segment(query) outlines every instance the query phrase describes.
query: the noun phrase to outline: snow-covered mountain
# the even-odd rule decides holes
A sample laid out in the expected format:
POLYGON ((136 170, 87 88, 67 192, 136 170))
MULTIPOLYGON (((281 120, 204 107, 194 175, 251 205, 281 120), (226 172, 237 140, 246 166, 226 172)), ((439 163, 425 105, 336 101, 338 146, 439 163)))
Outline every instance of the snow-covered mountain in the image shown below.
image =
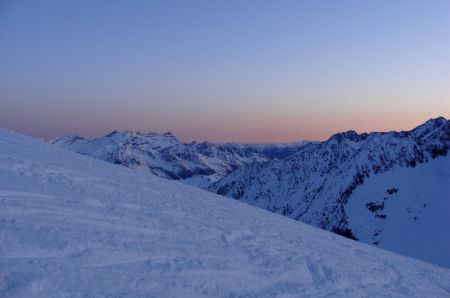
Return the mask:
POLYGON ((54 145, 110 162, 133 168, 143 169, 161 177, 178 180, 197 186, 206 187, 211 183, 239 168, 248 164, 265 162, 274 158, 282 158, 292 154, 307 142, 287 144, 252 145, 236 144, 216 144, 205 142, 199 143, 195 142, 189 143, 183 143, 178 140, 170 133, 136 133, 128 131, 122 132, 115 131, 101 138, 89 140, 76 136, 66 136, 50 142, 54 145))
POLYGON ((448 153, 450 145, 450 121, 443 118, 436 118, 408 132, 367 133, 361 134, 351 131, 334 135, 327 141, 320 143, 312 143, 298 149, 297 153, 282 160, 275 160, 264 163, 255 163, 234 172, 210 186, 210 190, 303 222, 400 253, 450 267, 450 238, 448 230, 450 223, 450 157, 448 153))
MULTIPOLYGON (((58 148, 46 143, 0 129, 0 297, 289 297, 450 297, 450 270, 368 246, 284 217, 180 183, 122 167, 58 148)), ((392 190, 392 196, 400 196, 404 191, 401 184, 398 191, 392 190)))

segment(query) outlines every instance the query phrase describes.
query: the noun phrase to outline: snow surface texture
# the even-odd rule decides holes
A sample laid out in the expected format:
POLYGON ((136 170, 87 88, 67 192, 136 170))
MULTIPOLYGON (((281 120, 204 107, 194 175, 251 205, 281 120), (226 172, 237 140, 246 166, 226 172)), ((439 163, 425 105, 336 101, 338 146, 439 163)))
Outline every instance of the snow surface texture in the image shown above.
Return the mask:
POLYGON ((183 184, 128 169, 63 150, 39 141, 0 129, 0 297, 88 297, 97 296, 197 297, 450 297, 450 270, 368 246, 278 215, 183 184))
POLYGON ((170 133, 137 133, 129 131, 121 132, 115 131, 105 136, 90 140, 75 136, 66 136, 50 142, 55 145, 69 150, 128 167, 148 171, 158 176, 175 180, 181 180, 186 183, 203 188, 241 167, 251 163, 261 163, 276 158, 281 158, 291 155, 308 142, 285 144, 253 145, 239 144, 214 144, 206 142, 199 143, 195 142, 189 143, 182 143, 170 133))
POLYGON ((442 117, 431 120, 409 132, 398 132, 359 134, 353 131, 337 134, 325 142, 310 144, 299 149, 297 153, 285 159, 262 164, 252 164, 237 170, 212 185, 209 189, 213 191, 242 201, 313 225, 331 231, 404 254, 444 266, 450 267, 450 238, 448 228, 450 224, 450 156, 447 156, 450 146, 450 122, 442 117), (391 189, 399 189, 392 195, 386 192, 391 189))

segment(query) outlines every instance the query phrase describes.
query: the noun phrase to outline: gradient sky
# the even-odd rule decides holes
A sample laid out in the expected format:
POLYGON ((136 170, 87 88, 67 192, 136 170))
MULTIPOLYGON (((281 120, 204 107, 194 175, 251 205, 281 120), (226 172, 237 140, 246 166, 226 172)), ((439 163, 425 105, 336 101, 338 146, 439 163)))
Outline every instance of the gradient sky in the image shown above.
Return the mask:
POLYGON ((361 132, 409 129, 432 117, 443 116, 450 119, 450 1, 394 1, 261 1, 240 0, 170 1, 44 1, 0 0, 0 126, 38 137, 51 138, 72 133, 92 138, 114 130, 171 131, 183 141, 195 140, 253 142, 283 142, 307 139, 325 139, 335 132, 353 129, 361 132))

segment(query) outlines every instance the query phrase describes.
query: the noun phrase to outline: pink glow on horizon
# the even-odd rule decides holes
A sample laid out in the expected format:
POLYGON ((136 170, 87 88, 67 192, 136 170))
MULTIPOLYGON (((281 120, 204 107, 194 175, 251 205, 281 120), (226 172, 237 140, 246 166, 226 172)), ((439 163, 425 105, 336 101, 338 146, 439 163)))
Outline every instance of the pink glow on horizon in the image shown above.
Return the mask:
MULTIPOLYGON (((180 140, 188 142, 191 141, 201 141, 206 140, 212 142, 263 143, 283 143, 296 142, 305 140, 318 141, 322 141, 326 140, 336 133, 352 130, 359 132, 357 133, 372 132, 403 131, 410 130, 422 124, 432 118, 436 118, 442 115, 434 115, 429 117, 420 117, 416 120, 412 119, 387 119, 383 122, 367 121, 361 122, 354 126, 351 125, 356 121, 348 121, 348 123, 337 122, 331 123, 319 123, 308 125, 304 125, 304 129, 300 126, 284 126, 278 125, 274 127, 266 127, 260 130, 256 129, 238 129, 216 134, 212 132, 202 131, 192 131, 184 132, 180 134, 175 131, 174 133, 180 140)), ((449 120, 449 116, 443 116, 449 120)))
POLYGON ((90 126, 88 131, 63 127, 48 134, 43 134, 40 126, 33 130, 29 128, 13 129, 32 136, 51 139, 66 135, 79 135, 86 138, 94 138, 103 136, 114 130, 124 131, 129 130, 143 132, 163 132, 170 131, 182 142, 199 141, 205 141, 221 143, 229 142, 244 143, 281 143, 296 142, 305 140, 322 141, 337 133, 350 130, 354 130, 360 133, 378 131, 394 131, 410 130, 430 119, 442 116, 449 119, 450 113, 446 114, 410 117, 400 115, 381 118, 375 117, 363 119, 358 117, 333 119, 324 117, 318 118, 313 121, 297 120, 272 122, 229 121, 228 125, 222 127, 218 124, 208 126, 198 123, 199 126, 190 128, 182 123, 178 123, 166 129, 162 127, 153 128, 144 124, 137 124, 121 125, 109 128, 105 125, 97 126, 95 130, 90 126))

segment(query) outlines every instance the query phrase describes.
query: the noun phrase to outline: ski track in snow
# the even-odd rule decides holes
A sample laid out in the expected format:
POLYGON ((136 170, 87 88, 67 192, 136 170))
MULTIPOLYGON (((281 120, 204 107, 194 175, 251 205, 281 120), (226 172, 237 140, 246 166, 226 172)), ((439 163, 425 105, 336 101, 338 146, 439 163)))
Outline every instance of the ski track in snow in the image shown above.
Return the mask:
POLYGON ((134 296, 157 297, 434 297, 450 297, 450 270, 370 247, 274 214, 182 184, 116 166, 56 148, 50 145, 0 129, 0 297, 105 297, 134 296))

